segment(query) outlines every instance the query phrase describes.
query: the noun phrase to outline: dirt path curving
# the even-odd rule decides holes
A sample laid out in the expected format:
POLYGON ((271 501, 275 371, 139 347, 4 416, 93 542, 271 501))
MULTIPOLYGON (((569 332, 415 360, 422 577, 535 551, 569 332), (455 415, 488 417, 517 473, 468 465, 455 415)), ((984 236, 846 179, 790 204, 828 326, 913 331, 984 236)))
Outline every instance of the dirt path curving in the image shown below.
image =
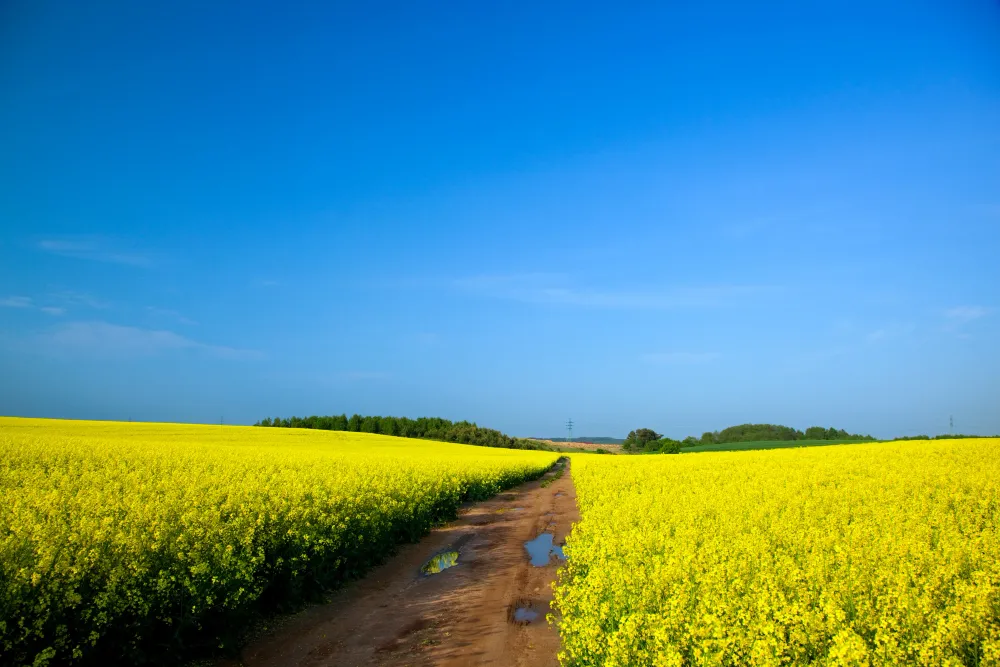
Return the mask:
POLYGON ((555 480, 552 471, 540 480, 521 485, 490 500, 463 507, 457 520, 435 530, 418 544, 404 546, 388 562, 334 594, 327 604, 312 607, 283 623, 278 630, 245 646, 239 661, 219 662, 220 667, 280 667, 442 665, 557 666, 558 631, 545 620, 552 594, 551 587, 559 562, 554 555, 546 566, 532 566, 524 543, 544 532, 554 533, 554 545, 562 544, 573 523, 579 520, 568 461, 563 475, 555 480), (424 575, 420 568, 434 555, 458 550, 458 564, 437 574, 424 575), (518 607, 538 614, 528 623, 514 619, 518 607))

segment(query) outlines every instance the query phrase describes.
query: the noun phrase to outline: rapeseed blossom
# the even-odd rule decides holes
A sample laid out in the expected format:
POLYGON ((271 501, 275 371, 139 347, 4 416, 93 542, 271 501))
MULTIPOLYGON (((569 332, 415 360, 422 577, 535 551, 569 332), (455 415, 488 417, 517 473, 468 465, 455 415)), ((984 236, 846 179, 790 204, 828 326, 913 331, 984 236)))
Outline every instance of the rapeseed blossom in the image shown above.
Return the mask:
POLYGON ((46 665, 89 659, 134 662, 147 655, 150 646, 196 640, 218 645, 230 640, 221 631, 244 620, 255 607, 308 596, 325 586, 358 574, 402 541, 418 539, 436 522, 452 516, 462 500, 486 497, 545 471, 558 456, 550 453, 495 449, 357 433, 172 424, 143 424, 0 418, 0 663, 46 665))
POLYGON ((572 456, 573 472, 582 518, 566 541, 567 562, 560 572, 555 601, 563 643, 560 659, 564 666, 723 665, 998 665, 1000 656, 1000 439, 978 439, 821 447, 769 451, 633 457, 572 456))

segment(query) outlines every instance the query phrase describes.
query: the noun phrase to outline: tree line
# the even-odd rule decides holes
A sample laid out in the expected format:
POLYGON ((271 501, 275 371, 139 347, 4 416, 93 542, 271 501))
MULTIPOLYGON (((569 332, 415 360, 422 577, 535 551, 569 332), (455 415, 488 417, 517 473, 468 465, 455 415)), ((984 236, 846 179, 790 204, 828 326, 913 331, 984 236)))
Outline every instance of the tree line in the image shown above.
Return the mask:
POLYGON ((852 434, 843 429, 829 428, 818 426, 812 426, 803 431, 788 426, 768 424, 744 424, 733 426, 719 431, 703 433, 700 439, 688 438, 684 442, 693 441, 697 444, 716 444, 763 441, 824 440, 843 440, 872 441, 876 439, 870 435, 852 434))
POLYGON ((426 417, 411 419, 406 417, 346 415, 339 415, 279 418, 266 418, 253 425, 260 427, 299 428, 380 434, 490 447, 548 450, 547 446, 535 440, 513 437, 494 429, 485 428, 468 421, 453 422, 444 418, 426 417))
POLYGON ((808 428, 804 431, 782 425, 762 424, 743 424, 718 431, 702 433, 701 438, 690 436, 680 441, 667 438, 646 427, 630 431, 622 446, 623 451, 635 453, 679 453, 683 448, 701 445, 745 442, 811 440, 850 441, 876 441, 871 435, 850 434, 846 430, 816 426, 808 428))

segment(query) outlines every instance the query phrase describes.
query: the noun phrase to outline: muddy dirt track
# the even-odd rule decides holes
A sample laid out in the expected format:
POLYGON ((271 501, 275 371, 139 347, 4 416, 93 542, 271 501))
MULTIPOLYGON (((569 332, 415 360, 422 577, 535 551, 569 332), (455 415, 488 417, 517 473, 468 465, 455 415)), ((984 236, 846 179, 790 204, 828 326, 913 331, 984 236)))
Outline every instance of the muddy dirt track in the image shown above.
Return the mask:
POLYGON ((287 620, 273 633, 248 644, 237 661, 220 662, 220 667, 278 667, 444 665, 556 666, 559 641, 557 630, 546 621, 556 571, 561 561, 553 555, 545 566, 532 566, 524 543, 544 532, 553 532, 555 545, 561 545, 573 522, 579 520, 568 462, 563 475, 543 488, 542 483, 553 477, 552 471, 538 481, 526 483, 486 501, 463 507, 457 520, 435 530, 417 544, 406 545, 386 563, 332 595, 329 603, 311 608, 287 620), (424 574, 420 568, 437 553, 458 551, 457 565, 435 574, 424 574), (514 619, 518 608, 517 619, 537 614, 529 623, 514 619))

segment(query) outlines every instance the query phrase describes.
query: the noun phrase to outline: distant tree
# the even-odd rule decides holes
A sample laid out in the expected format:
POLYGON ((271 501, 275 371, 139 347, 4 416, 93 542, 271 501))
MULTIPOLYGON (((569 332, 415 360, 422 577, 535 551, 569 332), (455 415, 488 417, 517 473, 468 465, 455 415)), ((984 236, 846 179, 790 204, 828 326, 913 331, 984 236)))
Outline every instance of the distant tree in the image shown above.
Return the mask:
POLYGON ((681 452, 682 443, 678 441, 667 438, 663 438, 654 442, 657 446, 656 451, 666 454, 677 454, 681 452))
POLYGON ((385 435, 397 435, 397 430, 396 419, 393 417, 381 417, 379 420, 379 432, 385 435))
POLYGON ((651 429, 645 428, 641 428, 631 431, 628 435, 623 444, 623 449, 627 451, 645 451, 648 443, 659 440, 662 436, 651 429))
POLYGON ((540 449, 551 450, 551 448, 535 440, 511 437, 497 430, 480 427, 475 423, 464 421, 455 423, 445 419, 421 417, 415 420, 403 417, 353 415, 349 418, 342 415, 298 417, 266 419, 257 422, 256 426, 304 428, 341 431, 376 433, 461 443, 481 446, 523 449, 540 449))
POLYGON ((744 424, 736 426, 729 427, 715 434, 715 442, 719 443, 765 441, 781 441, 801 439, 803 434, 795 429, 786 426, 767 424, 744 424))
POLYGON ((696 438, 692 436, 687 436, 681 443, 681 447, 691 447, 699 445, 700 441, 696 438))
POLYGON ((813 426, 806 429, 804 435, 804 439, 813 440, 872 440, 871 436, 855 434, 851 434, 843 429, 837 429, 833 427, 826 428, 818 426, 813 426))
POLYGON ((347 430, 356 433, 361 430, 361 421, 362 423, 361 415, 357 414, 353 414, 350 419, 347 420, 347 430))

